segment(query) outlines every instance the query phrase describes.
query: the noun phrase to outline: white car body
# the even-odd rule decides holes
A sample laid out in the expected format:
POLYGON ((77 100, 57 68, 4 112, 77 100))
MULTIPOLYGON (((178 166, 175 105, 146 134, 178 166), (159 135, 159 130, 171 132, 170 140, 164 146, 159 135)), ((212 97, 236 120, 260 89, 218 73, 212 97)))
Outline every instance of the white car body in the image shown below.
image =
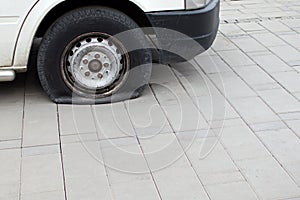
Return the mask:
MULTIPOLYGON (((26 71, 30 51, 34 36, 40 24, 49 11, 65 0, 1 0, 0 13, 0 68, 11 69, 18 71, 26 71)), ((185 8, 185 0, 169 0, 165 1, 157 0, 130 0, 145 12, 169 10, 181 10, 185 8)))
POLYGON ((124 100, 138 97, 149 82, 151 73, 152 63, 168 64, 187 61, 210 48, 218 32, 219 20, 220 0, 85 0, 1 0, 0 13, 0 82, 13 81, 16 76, 16 72, 26 72, 28 67, 36 67, 41 85, 51 100, 56 103, 73 103, 73 94, 77 95, 76 99, 79 103, 88 102, 95 99, 97 103, 105 103, 124 100), (115 35, 130 30, 138 29, 135 34, 129 34, 127 38, 115 39, 115 35), (140 45, 138 51, 127 52, 133 45, 140 45), (141 65, 145 66, 137 74, 134 69, 141 65), (113 100, 111 96, 118 96, 117 100, 113 100), (144 44, 156 44, 149 47, 144 44))

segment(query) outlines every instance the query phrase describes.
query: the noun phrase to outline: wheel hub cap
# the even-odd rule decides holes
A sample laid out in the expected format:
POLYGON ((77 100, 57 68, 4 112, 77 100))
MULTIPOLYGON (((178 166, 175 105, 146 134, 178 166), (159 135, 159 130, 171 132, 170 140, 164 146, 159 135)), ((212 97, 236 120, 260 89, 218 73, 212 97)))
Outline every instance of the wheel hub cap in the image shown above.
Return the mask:
POLYGON ((100 71, 102 68, 102 63, 98 60, 92 60, 90 63, 89 61, 88 68, 90 71, 95 73, 100 72, 100 71))
POLYGON ((67 59, 68 63, 68 71, 73 75, 71 76, 75 79, 75 83, 80 85, 85 88, 90 89, 101 89, 109 86, 115 82, 119 78, 119 74, 123 66, 121 62, 122 60, 122 56, 116 45, 112 42, 104 38, 94 37, 91 38, 85 39, 78 42, 71 50, 67 59))

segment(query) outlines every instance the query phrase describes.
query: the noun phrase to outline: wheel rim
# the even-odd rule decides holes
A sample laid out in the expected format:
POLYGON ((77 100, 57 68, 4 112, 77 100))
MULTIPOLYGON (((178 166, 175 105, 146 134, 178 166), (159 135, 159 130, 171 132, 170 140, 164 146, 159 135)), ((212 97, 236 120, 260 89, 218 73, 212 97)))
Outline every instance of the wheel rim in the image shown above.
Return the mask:
POLYGON ((81 96, 97 98, 110 95, 117 91, 125 82, 128 74, 129 60, 129 56, 125 48, 119 40, 107 34, 101 33, 96 33, 92 33, 84 34, 76 38, 72 41, 69 44, 64 50, 61 63, 61 70, 63 79, 66 84, 72 91, 81 96))

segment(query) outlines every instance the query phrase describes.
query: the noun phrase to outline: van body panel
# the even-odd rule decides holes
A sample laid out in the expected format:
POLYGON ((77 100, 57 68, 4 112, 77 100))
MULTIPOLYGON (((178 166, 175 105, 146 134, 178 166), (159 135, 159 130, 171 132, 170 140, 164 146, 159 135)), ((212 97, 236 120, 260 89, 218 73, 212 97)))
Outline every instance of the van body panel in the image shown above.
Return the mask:
MULTIPOLYGON (((59 4, 66 0, 32 0, 20 1, 24 3, 20 4, 15 12, 16 14, 11 14, 10 10, 12 10, 11 6, 15 4, 19 0, 12 0, 13 3, 3 3, 3 5, 8 5, 6 9, 8 13, 12 16, 19 16, 16 18, 6 19, 14 22, 14 24, 12 25, 1 26, 1 16, 0 17, 0 35, 6 34, 10 36, 9 40, 5 39, 0 40, 0 66, 23 66, 27 65, 28 60, 31 47, 35 34, 40 24, 49 11, 59 4), (7 30, 5 34, 5 30, 7 30)), ((170 10, 183 10, 185 5, 184 0, 160 1, 160 0, 130 0, 138 6, 145 12, 161 11, 170 10)), ((12 1, 10 0, 3 0, 8 2, 12 1)), ((3 16, 2 20, 4 20, 3 16)))
POLYGON ((38 0, 1 0, 0 13, 0 66, 11 66, 12 64, 13 56, 16 42, 21 28, 24 20, 31 9, 38 0))

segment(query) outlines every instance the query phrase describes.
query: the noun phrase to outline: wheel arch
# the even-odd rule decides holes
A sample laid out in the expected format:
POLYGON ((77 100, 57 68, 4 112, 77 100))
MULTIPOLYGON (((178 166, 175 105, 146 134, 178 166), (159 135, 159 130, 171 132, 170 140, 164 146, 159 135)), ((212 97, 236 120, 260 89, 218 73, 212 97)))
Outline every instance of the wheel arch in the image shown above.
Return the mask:
POLYGON ((78 0, 67 0, 60 3, 53 8, 52 8, 50 12, 47 13, 43 20, 40 24, 35 36, 40 37, 44 34, 54 21, 67 12, 68 12, 75 9, 86 6, 103 6, 113 8, 118 10, 124 13, 133 19, 139 26, 144 27, 150 27, 151 25, 148 19, 141 8, 131 1, 127 0, 126 1, 112 0, 96 1, 98 0, 88 0, 84 1, 78 0))
POLYGON ((136 4, 130 0, 101 0, 103 1, 95 0, 88 0, 84 1, 78 0, 55 0, 57 1, 40 0, 28 15, 24 22, 17 41, 15 50, 14 59, 14 66, 26 66, 28 63, 30 55, 33 45, 33 41, 35 37, 42 37, 50 26, 61 16, 67 12, 81 7, 88 6, 104 6, 116 9, 124 13, 133 19, 139 26, 144 27, 151 27, 151 23, 150 23, 141 6, 136 4))

